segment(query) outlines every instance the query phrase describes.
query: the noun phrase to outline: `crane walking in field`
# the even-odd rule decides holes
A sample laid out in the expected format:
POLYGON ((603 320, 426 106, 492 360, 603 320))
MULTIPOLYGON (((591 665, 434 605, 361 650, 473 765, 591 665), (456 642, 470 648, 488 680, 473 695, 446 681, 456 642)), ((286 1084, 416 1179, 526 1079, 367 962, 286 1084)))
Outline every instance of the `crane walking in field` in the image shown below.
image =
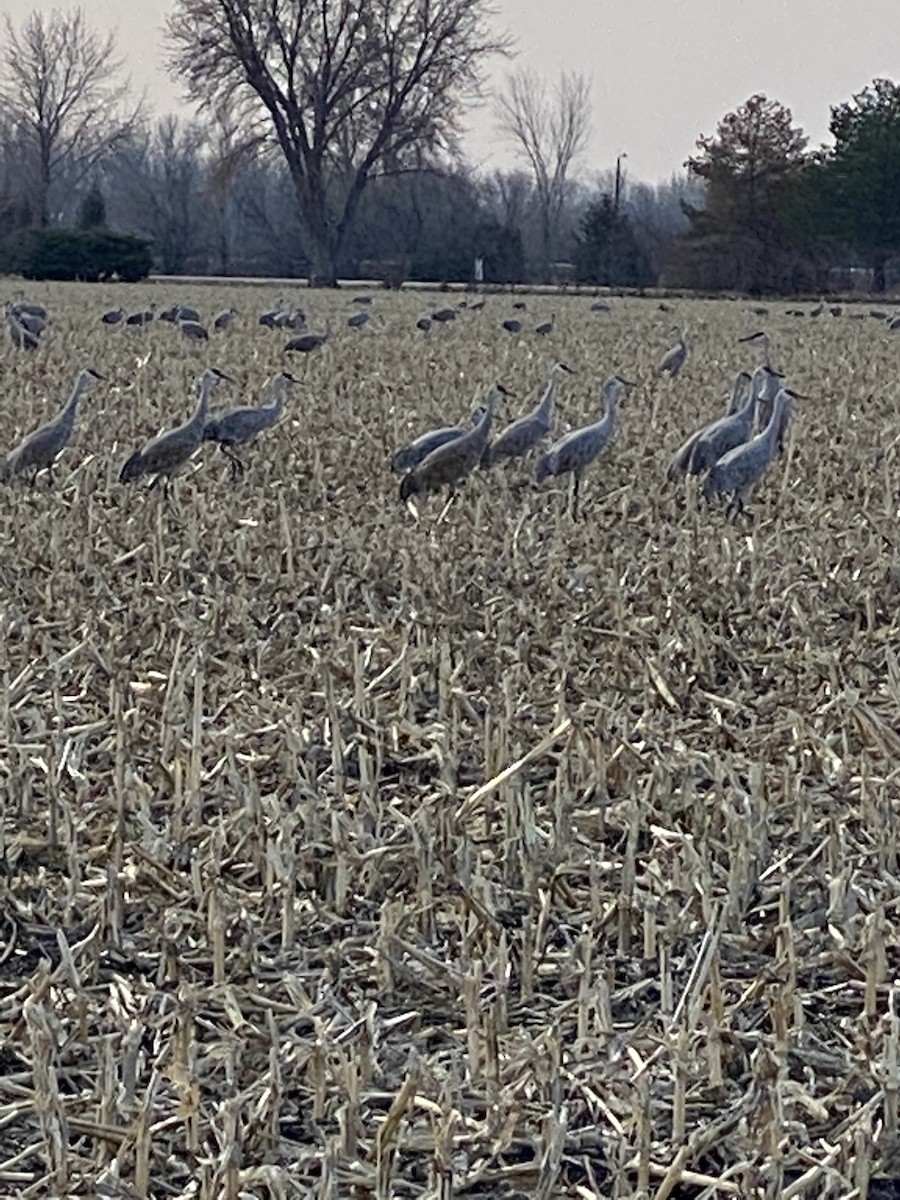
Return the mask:
POLYGON ((201 440, 216 442, 231 462, 232 476, 244 474, 245 464, 233 450, 236 445, 248 443, 264 430, 275 424, 283 411, 285 395, 292 385, 299 381, 288 372, 280 372, 275 377, 272 384, 273 399, 271 403, 257 407, 248 406, 236 408, 206 422, 201 440))
MULTIPOLYGON (((426 432, 395 453, 391 461, 391 470, 396 473, 402 473, 414 469, 435 449, 464 435, 468 431, 463 427, 445 427, 426 432)), ((482 403, 473 411, 471 421, 473 427, 481 420, 486 410, 482 403)))
POLYGON ((38 473, 42 470, 46 470, 52 486, 53 478, 52 467, 71 437, 79 401, 92 384, 103 377, 94 370, 88 368, 79 372, 66 404, 56 417, 27 436, 8 456, 0 472, 4 482, 16 474, 32 471, 31 486, 35 485, 38 473))
MULTIPOLYGON (((694 448, 699 440, 711 425, 707 425, 697 430, 690 435, 672 457, 667 473, 668 480, 673 481, 680 479, 687 473, 694 448)), ((739 410, 745 399, 751 384, 751 377, 747 372, 741 371, 734 376, 730 401, 726 415, 730 415, 739 410)))
POLYGON ((585 470, 609 445, 614 435, 619 401, 626 389, 635 386, 616 374, 604 383, 602 391, 605 402, 605 413, 600 421, 585 427, 571 431, 554 444, 537 462, 536 479, 539 484, 549 475, 558 476, 571 472, 573 476, 573 519, 577 520, 579 491, 581 479, 585 470))
POLYGON ((783 437, 790 418, 793 398, 802 398, 798 394, 783 388, 776 395, 770 419, 764 430, 751 440, 730 450, 714 464, 704 484, 703 494, 706 499, 727 493, 732 493, 727 510, 729 515, 743 510, 743 498, 749 488, 762 478, 774 458, 779 436, 783 437))
POLYGON ((526 454, 550 432, 555 398, 559 382, 566 374, 575 374, 566 364, 558 362, 551 365, 547 386, 539 403, 532 411, 508 425, 493 444, 486 447, 482 466, 487 468, 504 458, 520 457, 526 454))
POLYGON ((171 477, 187 462, 201 444, 208 414, 210 395, 217 382, 231 378, 214 368, 207 368, 201 376, 198 384, 199 400, 191 419, 181 425, 154 438, 141 450, 135 451, 123 465, 119 478, 121 483, 127 483, 151 473, 154 477, 151 489, 163 478, 164 482, 164 494, 168 497, 171 477))
POLYGON ((444 485, 449 485, 451 497, 455 494, 456 485, 464 480, 480 463, 489 439, 495 403, 499 397, 513 395, 499 382, 491 390, 487 398, 483 415, 472 430, 434 449, 412 470, 404 476, 400 488, 400 500, 405 502, 416 493, 424 494, 436 490, 444 485))

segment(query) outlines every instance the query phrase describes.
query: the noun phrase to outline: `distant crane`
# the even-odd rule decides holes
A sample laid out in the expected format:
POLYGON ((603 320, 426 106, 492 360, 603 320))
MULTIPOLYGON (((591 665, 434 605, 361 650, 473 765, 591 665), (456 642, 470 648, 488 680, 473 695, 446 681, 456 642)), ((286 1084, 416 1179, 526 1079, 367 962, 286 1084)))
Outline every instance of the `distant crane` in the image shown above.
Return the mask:
POLYGON ((361 328, 370 320, 371 314, 367 311, 359 311, 351 316, 347 321, 348 326, 352 328, 361 328))
POLYGON ((32 471, 31 486, 35 485, 40 470, 46 470, 52 486, 53 480, 52 467, 70 439, 73 430, 77 407, 81 398, 94 382, 103 378, 100 374, 89 368, 80 371, 65 405, 56 417, 25 437, 19 445, 8 455, 0 473, 5 482, 17 474, 32 471))
POLYGON ((36 350, 39 345, 39 336, 29 331, 19 320, 12 311, 8 311, 6 316, 8 333, 12 344, 18 348, 28 350, 36 350))
POLYGON ((511 318, 503 321, 502 326, 503 329, 512 334, 517 334, 521 332, 522 328, 522 323, 519 319, 511 318))
MULTIPOLYGON (((402 473, 414 469, 435 449, 464 435, 468 431, 462 427, 445 427, 426 432, 395 453, 391 460, 391 469, 396 473, 402 473)), ((472 414, 471 422, 473 426, 477 425, 485 413, 485 404, 477 407, 472 414)))
POLYGON ((285 397, 290 388, 299 381, 292 375, 286 372, 279 372, 273 379, 271 389, 274 399, 268 404, 257 407, 248 406, 236 408, 206 422, 202 435, 202 441, 215 441, 231 463, 233 477, 244 473, 245 465, 233 448, 238 445, 251 442, 259 434, 276 423, 283 410, 285 397))
POLYGON ((440 323, 446 323, 455 320, 457 316, 457 309, 450 307, 446 307, 434 311, 431 315, 431 320, 440 323))
POLYGON ((669 349, 660 361, 657 369, 660 374, 667 373, 672 379, 678 374, 688 357, 689 351, 684 332, 676 326, 671 331, 677 338, 677 343, 669 349))
POLYGON ((125 324, 130 327, 142 327, 150 323, 154 320, 154 312, 152 306, 150 309, 133 313, 126 318, 125 324))
MULTIPOLYGON (((710 427, 709 423, 694 431, 674 454, 667 469, 667 478, 671 481, 678 480, 687 473, 693 451, 699 439, 710 427)), ((729 407, 726 414, 730 415, 739 410, 750 390, 751 378, 747 372, 741 371, 734 376, 729 407)))
POLYGON ((557 476, 571 472, 573 476, 573 519, 577 519, 579 491, 584 470, 610 445, 615 429, 618 404, 626 389, 634 385, 615 374, 603 384, 602 392, 605 402, 605 413, 600 421, 567 433, 539 458, 536 467, 536 479, 539 484, 549 475, 557 476))
POLYGON ((180 317, 177 323, 182 335, 189 340, 196 341, 209 341, 209 335, 207 329, 197 320, 180 317))
POLYGON ((232 327, 238 314, 236 309, 232 307, 221 311, 213 318, 213 328, 218 332, 224 332, 232 327))
POLYGON ((201 444, 208 414, 210 393, 220 380, 229 380, 228 376, 214 368, 206 368, 198 381, 198 403, 192 417, 181 425, 154 438, 141 450, 135 451, 123 465, 119 478, 121 483, 128 483, 150 473, 154 478, 151 489, 156 486, 160 479, 164 478, 164 495, 168 497, 171 478, 190 458, 201 444))
POLYGON ((431 319, 427 317, 420 317, 416 323, 416 328, 424 332, 428 332, 431 329, 432 323, 431 319))
POLYGON ((491 390, 486 400, 484 413, 474 428, 467 433, 432 450, 422 462, 402 478, 400 489, 400 500, 405 502, 416 494, 423 494, 436 490, 445 485, 449 485, 451 497, 455 494, 456 488, 480 463, 489 438, 495 404, 500 396, 512 396, 499 382, 491 390))
POLYGON ((773 460, 779 436, 783 437, 790 417, 793 398, 801 398, 798 394, 781 387, 775 398, 770 419, 764 430, 749 441, 730 450, 714 464, 707 477, 703 489, 703 494, 707 499, 730 492, 731 496, 727 509, 729 515, 743 510, 743 499, 748 489, 761 479, 773 460))
POLYGON ((320 348, 326 343, 328 334, 324 333, 315 333, 311 332, 302 334, 288 342, 284 348, 284 352, 291 352, 310 353, 320 348))
POLYGON ((535 333, 542 336, 546 336, 553 333, 555 322, 555 313, 552 313, 550 319, 551 320, 540 323, 535 329, 535 333))
POLYGON ((185 322, 193 322, 200 323, 200 312, 195 308, 183 305, 178 307, 176 315, 176 323, 185 322))
POLYGON ((118 325, 124 320, 127 315, 126 310, 121 306, 117 308, 107 311, 102 314, 100 319, 102 323, 109 326, 118 325))
POLYGON ((565 363, 558 362, 551 365, 547 386, 539 403, 532 411, 508 425, 493 444, 486 448, 482 466, 487 468, 504 458, 523 456, 548 434, 551 427, 555 397, 559 381, 568 374, 575 374, 565 363))

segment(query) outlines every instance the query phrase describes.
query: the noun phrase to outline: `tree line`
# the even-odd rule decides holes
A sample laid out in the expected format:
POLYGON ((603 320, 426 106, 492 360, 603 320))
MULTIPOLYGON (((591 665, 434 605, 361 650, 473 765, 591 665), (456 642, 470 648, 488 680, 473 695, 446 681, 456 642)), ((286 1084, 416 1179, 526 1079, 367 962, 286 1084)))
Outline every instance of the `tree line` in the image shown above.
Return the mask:
POLYGON ((484 0, 177 0, 165 31, 169 69, 185 86, 190 114, 154 118, 130 99, 112 36, 97 36, 80 11, 33 13, 18 27, 5 18, 0 91, 0 268, 14 269, 23 231, 72 226, 109 228, 150 240, 156 268, 162 272, 307 276, 318 285, 357 275, 502 283, 564 279, 621 286, 669 285, 757 292, 824 290, 835 268, 866 265, 878 287, 889 281, 891 259, 900 249, 900 205, 894 179, 900 171, 900 88, 883 79, 831 110, 832 147, 812 150, 786 107, 759 94, 722 119, 714 135, 701 137, 683 172, 657 188, 631 180, 620 170, 597 172, 585 183, 586 148, 591 126, 590 86, 582 75, 564 72, 553 86, 529 71, 512 71, 493 103, 499 132, 520 154, 521 170, 476 172, 465 160, 461 129, 466 104, 483 95, 485 63, 511 51, 509 40, 493 32, 484 0))

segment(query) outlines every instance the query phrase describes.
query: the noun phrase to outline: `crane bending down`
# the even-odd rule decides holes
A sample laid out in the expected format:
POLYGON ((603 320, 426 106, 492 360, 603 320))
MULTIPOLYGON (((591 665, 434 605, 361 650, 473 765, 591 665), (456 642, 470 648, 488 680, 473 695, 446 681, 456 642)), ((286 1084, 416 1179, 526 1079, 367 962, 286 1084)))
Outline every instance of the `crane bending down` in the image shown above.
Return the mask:
POLYGON ((573 473, 573 519, 577 519, 578 498, 581 479, 585 470, 609 445, 614 435, 618 404, 626 389, 635 386, 616 374, 603 384, 602 393, 605 400, 605 413, 599 422, 571 431, 558 441, 538 460, 536 468, 536 479, 539 484, 549 475, 558 476, 569 472, 573 473))
POLYGON ((236 445, 248 443, 264 430, 275 424, 283 410, 285 397, 291 386, 299 381, 291 373, 279 372, 273 379, 271 390, 274 398, 269 404, 257 407, 247 406, 236 408, 206 422, 202 435, 202 441, 215 441, 230 461, 233 477, 243 473, 246 465, 233 449, 236 445))
MULTIPOLYGON (((463 427, 445 427, 424 433, 407 445, 396 452, 391 461, 391 470, 396 473, 402 473, 414 469, 435 449, 464 435, 468 431, 463 427)), ((472 412, 471 422, 473 426, 477 425, 486 411, 486 406, 481 404, 472 412)))
POLYGON ((432 450, 419 465, 403 477, 400 488, 400 499, 405 503, 413 494, 433 492, 445 484, 449 485, 451 497, 455 494, 456 486, 470 474, 481 461, 489 439, 495 403, 500 396, 513 396, 503 385, 498 383, 491 390, 487 398, 483 415, 472 430, 432 450))
POLYGON ((749 488, 761 479, 773 460, 779 438, 783 436, 790 418, 793 398, 803 398, 783 387, 776 395, 770 419, 764 430, 748 442, 732 449, 714 464, 704 484, 703 493, 706 499, 726 493, 732 493, 727 510, 729 514, 743 511, 743 498, 749 488))
POLYGON ((199 400, 192 417, 181 425, 154 438, 141 450, 135 451, 123 465, 119 478, 121 483, 127 483, 151 473, 154 477, 151 489, 163 478, 164 482, 164 494, 168 496, 171 477, 185 464, 201 444, 208 414, 210 394, 218 381, 231 378, 214 368, 206 368, 200 378, 198 384, 199 400))
POLYGON ((42 470, 47 470, 51 485, 53 481, 52 466, 67 444, 73 431, 76 412, 79 401, 92 384, 103 377, 94 370, 87 368, 79 372, 66 404, 56 417, 28 435, 21 442, 8 456, 0 472, 4 482, 16 474, 32 471, 31 486, 35 485, 38 473, 42 470))
MULTIPOLYGON (((706 425, 695 431, 690 435, 672 457, 667 472, 667 480, 674 481, 680 479, 687 473, 692 453, 698 441, 710 426, 706 425)), ((752 378, 747 372, 741 371, 734 376, 730 401, 727 411, 728 415, 738 411, 745 399, 752 378)))
POLYGON ((575 374, 566 364, 558 362, 551 365, 547 386, 539 403, 531 412, 514 421, 505 428, 494 443, 486 447, 481 466, 487 468, 502 459, 523 456, 549 433, 552 420, 554 402, 559 381, 567 374, 575 374))

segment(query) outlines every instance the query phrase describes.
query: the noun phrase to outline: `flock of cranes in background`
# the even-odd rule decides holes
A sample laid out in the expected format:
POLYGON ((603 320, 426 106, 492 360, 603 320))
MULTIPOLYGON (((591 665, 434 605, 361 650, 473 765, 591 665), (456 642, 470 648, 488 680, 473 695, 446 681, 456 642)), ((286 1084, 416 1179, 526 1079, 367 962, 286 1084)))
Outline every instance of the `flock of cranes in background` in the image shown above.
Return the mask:
MULTIPOLYGON (((729 496, 728 512, 742 511, 747 491, 760 480, 783 447, 796 393, 783 386, 783 376, 772 366, 770 338, 761 332, 739 340, 762 348, 765 361, 751 373, 742 370, 735 376, 727 412, 694 431, 673 456, 668 469, 669 481, 704 474, 703 496, 729 496)), ((471 416, 470 424, 430 430, 394 454, 390 468, 403 476, 399 492, 403 503, 448 486, 452 500, 458 486, 477 469, 487 470, 504 461, 523 458, 539 448, 552 431, 556 395, 561 381, 575 372, 562 361, 551 366, 546 387, 537 405, 509 424, 491 441, 496 404, 514 394, 498 382, 471 416)), ((271 382, 271 399, 260 406, 240 406, 210 418, 210 398, 219 383, 231 377, 210 366, 197 379, 197 406, 187 421, 155 437, 129 457, 120 470, 119 481, 125 484, 152 475, 151 487, 162 481, 167 495, 171 481, 206 440, 218 444, 228 458, 235 478, 246 470, 237 448, 250 443, 280 420, 288 390, 298 382, 288 371, 279 372, 271 382)), ((596 421, 566 433, 536 458, 534 473, 538 484, 549 477, 572 476, 572 513, 577 518, 580 487, 586 469, 609 447, 614 437, 620 403, 636 384, 615 373, 601 387, 603 410, 596 421)), ((7 482, 17 475, 30 475, 32 485, 44 469, 53 481, 53 466, 72 435, 79 401, 101 376, 90 368, 79 371, 68 400, 57 416, 25 437, 0 466, 0 479, 7 482)), ((11 341, 22 349, 35 349, 50 319, 44 306, 21 302, 6 307, 11 341)), ((196 309, 175 305, 159 313, 159 319, 176 323, 192 341, 209 337, 196 309)), ((675 342, 658 363, 657 374, 676 377, 691 353, 683 331, 677 327, 672 330, 675 342)), ((307 319, 300 309, 282 306, 261 315, 260 323, 274 329, 302 329, 307 319)), ((154 310, 129 315, 121 308, 102 314, 102 324, 143 326, 155 318, 154 310)), ((328 334, 300 333, 284 349, 310 353, 324 344, 328 334)), ((225 332, 238 316, 235 309, 226 309, 211 321, 214 331, 225 332)), ((455 319, 458 308, 434 311, 430 320, 445 322, 455 319)), ((554 318, 534 328, 542 336, 553 331, 554 318)), ((592 311, 609 312, 609 303, 598 299, 592 311)), ((371 298, 358 297, 357 309, 371 298)), ((468 307, 483 307, 483 298, 468 307)))

